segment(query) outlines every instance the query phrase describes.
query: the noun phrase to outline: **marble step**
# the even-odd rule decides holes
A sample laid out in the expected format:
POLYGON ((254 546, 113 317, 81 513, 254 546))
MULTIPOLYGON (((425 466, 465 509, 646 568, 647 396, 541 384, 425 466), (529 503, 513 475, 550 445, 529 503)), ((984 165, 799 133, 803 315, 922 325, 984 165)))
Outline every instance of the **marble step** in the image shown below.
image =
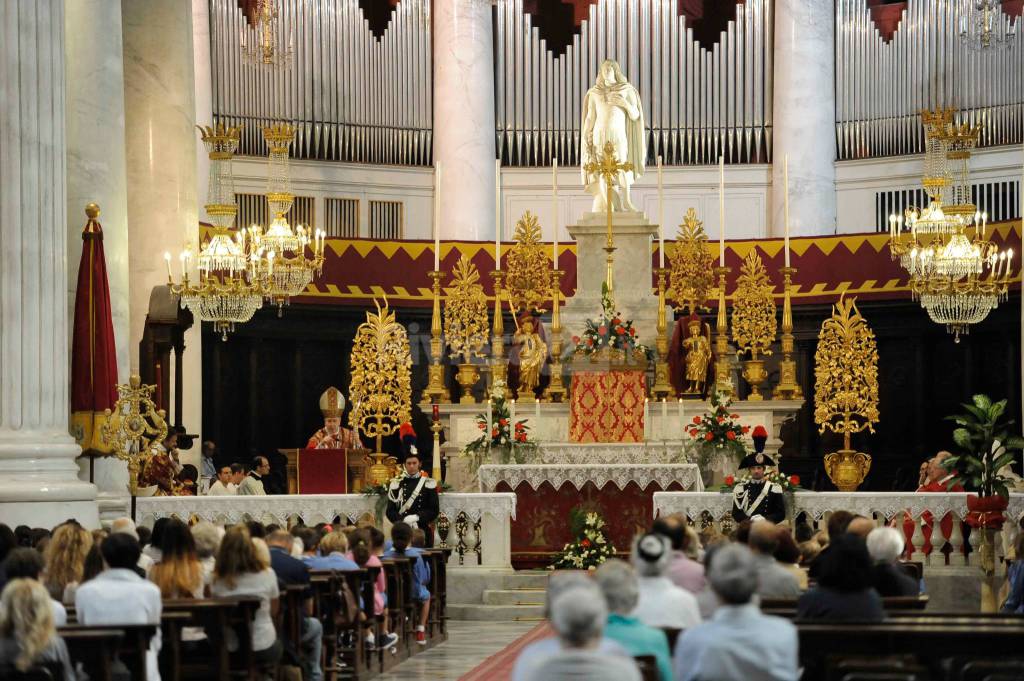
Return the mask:
POLYGON ((543 605, 491 605, 469 604, 447 604, 447 614, 450 619, 455 620, 482 621, 543 621, 543 605))
POLYGON ((489 589, 484 591, 483 596, 483 604, 496 606, 505 605, 539 605, 543 606, 546 592, 541 589, 489 589))
POLYGON ((535 570, 525 570, 509 574, 502 575, 501 584, 501 589, 534 589, 545 590, 551 573, 549 571, 535 570))

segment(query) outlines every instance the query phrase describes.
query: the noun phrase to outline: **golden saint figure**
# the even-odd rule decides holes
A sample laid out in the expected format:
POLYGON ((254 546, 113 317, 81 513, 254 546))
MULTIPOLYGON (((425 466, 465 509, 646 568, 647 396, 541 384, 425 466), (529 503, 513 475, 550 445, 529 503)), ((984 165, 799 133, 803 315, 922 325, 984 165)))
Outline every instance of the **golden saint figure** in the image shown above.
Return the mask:
POLYGON ((708 326, 697 319, 693 319, 688 324, 689 335, 683 342, 683 347, 686 352, 685 366, 686 364, 685 376, 688 383, 686 392, 690 394, 702 394, 707 376, 707 371, 711 355, 710 331, 708 327, 706 334, 701 331, 708 326))
POLYGON ((548 350, 546 345, 539 334, 535 332, 532 319, 528 317, 521 324, 517 324, 517 330, 513 337, 513 342, 519 346, 519 375, 518 394, 521 398, 525 396, 534 396, 534 392, 539 384, 541 371, 547 358, 548 350))

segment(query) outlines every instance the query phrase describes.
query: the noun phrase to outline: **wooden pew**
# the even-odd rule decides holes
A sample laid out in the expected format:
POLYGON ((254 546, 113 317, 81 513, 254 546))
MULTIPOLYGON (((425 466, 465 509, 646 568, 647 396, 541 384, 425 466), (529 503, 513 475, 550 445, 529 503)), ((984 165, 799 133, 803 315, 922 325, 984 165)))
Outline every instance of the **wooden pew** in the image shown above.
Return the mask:
POLYGON ((305 612, 305 604, 311 592, 305 585, 286 585, 280 590, 278 620, 275 624, 279 638, 282 642, 286 650, 292 654, 301 666, 303 657, 300 643, 305 612))
POLYGON ((60 627, 58 632, 68 648, 69 656, 73 664, 80 663, 91 681, 111 681, 114 661, 121 646, 125 633, 119 628, 94 628, 60 627))
MULTIPOLYGON (((409 624, 407 620, 407 608, 406 601, 408 597, 407 589, 412 588, 407 582, 406 572, 401 569, 402 564, 408 567, 409 559, 401 558, 381 558, 385 576, 387 595, 387 612, 393 631, 399 635, 398 650, 400 659, 406 659, 411 654, 409 637, 410 633, 409 624)), ((414 648, 416 643, 411 643, 414 648)))
POLYGON ((343 594, 342 584, 347 584, 352 597, 358 598, 358 573, 366 571, 346 571, 319 570, 311 572, 311 586, 314 592, 314 616, 320 620, 323 626, 324 668, 325 676, 330 677, 336 676, 336 660, 344 662, 346 678, 358 679, 366 677, 366 667, 363 625, 357 615, 349 618, 348 605, 343 594), (356 572, 355 583, 351 576, 346 577, 345 572, 356 572), (340 638, 345 640, 344 644, 339 643, 340 638), (357 589, 351 588, 354 583, 357 589))
MULTIPOLYGON (((68 642, 70 654, 71 645, 69 639, 83 632, 91 632, 100 631, 107 635, 112 630, 120 631, 122 635, 116 650, 116 657, 120 659, 128 669, 132 679, 146 679, 146 655, 150 645, 150 641, 157 631, 157 624, 125 625, 100 625, 92 626, 77 624, 69 624, 63 627, 58 628, 58 634, 68 642)), ((83 652, 79 646, 79 653, 83 652)))
POLYGON ((442 551, 433 549, 425 549, 422 557, 430 571, 430 580, 427 587, 431 595, 430 609, 426 628, 427 644, 428 649, 444 641, 445 637, 441 623, 444 617, 445 589, 445 576, 443 563, 444 559, 442 551))
POLYGON ((232 598, 184 599, 164 599, 163 604, 164 622, 168 616, 178 615, 188 618, 177 625, 203 628, 209 642, 210 656, 191 652, 181 657, 177 672, 185 679, 212 678, 225 681, 235 674, 253 675, 256 669, 250 664, 252 653, 252 633, 253 621, 261 600, 255 597, 237 597, 232 598), (238 644, 238 650, 233 654, 228 651, 226 633, 230 629, 234 630, 238 644))
MULTIPOLYGON (((926 595, 921 595, 910 597, 889 597, 881 599, 886 613, 903 612, 915 613, 919 614, 926 609, 930 598, 926 595)), ((761 610, 766 614, 781 616, 790 619, 794 619, 797 608, 797 599, 761 599, 761 610)))

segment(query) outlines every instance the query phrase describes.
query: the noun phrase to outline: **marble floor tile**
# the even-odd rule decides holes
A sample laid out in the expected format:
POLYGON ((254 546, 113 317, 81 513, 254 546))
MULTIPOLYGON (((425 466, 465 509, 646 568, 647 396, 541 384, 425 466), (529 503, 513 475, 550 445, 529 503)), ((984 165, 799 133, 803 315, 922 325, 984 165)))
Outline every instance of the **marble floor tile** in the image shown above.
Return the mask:
POLYGON ((381 681, 455 681, 489 657, 495 654, 535 627, 537 622, 485 622, 449 621, 448 630, 449 637, 446 642, 427 651, 416 655, 377 678, 381 681))

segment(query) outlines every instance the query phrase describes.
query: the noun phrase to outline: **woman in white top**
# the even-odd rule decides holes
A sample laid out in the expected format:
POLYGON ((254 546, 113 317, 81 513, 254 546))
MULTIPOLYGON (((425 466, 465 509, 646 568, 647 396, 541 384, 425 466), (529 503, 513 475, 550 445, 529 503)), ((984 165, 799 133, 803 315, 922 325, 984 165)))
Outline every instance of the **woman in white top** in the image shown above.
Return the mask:
POLYGON ((640 537, 633 546, 632 561, 637 571, 639 580, 639 596, 637 605, 632 615, 648 626, 659 628, 687 629, 702 622, 697 601, 693 594, 675 585, 665 574, 672 558, 668 539, 658 534, 649 533, 640 537))
POLYGON ((51 602, 47 589, 39 582, 25 577, 10 580, 0 596, 0 675, 7 676, 3 668, 9 665, 22 673, 40 664, 54 665, 61 668, 63 681, 75 681, 76 677, 73 671, 65 643, 56 633, 51 602))
POLYGON ((206 521, 202 521, 192 526, 191 531, 195 544, 197 557, 202 569, 204 586, 209 586, 213 581, 216 556, 224 530, 220 527, 206 521))
MULTIPOLYGON (((256 596, 261 600, 254 619, 253 634, 254 661, 261 666, 273 665, 281 658, 282 645, 278 638, 273 621, 279 606, 279 592, 277 579, 268 562, 262 561, 246 527, 239 525, 227 530, 219 548, 210 594, 216 597, 256 596)), ((228 635, 228 649, 237 650, 237 642, 229 630, 228 635)))

